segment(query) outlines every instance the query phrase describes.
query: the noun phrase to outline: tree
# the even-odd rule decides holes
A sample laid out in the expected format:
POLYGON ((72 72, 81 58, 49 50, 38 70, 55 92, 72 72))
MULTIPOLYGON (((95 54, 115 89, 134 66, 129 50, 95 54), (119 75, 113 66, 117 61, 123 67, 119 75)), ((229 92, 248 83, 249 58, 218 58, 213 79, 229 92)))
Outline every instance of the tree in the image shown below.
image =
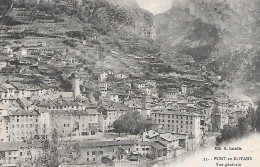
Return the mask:
POLYGON ((216 146, 220 145, 222 142, 222 138, 218 136, 216 139, 216 146))
POLYGON ((61 136, 57 129, 53 129, 50 139, 46 138, 41 140, 41 142, 42 146, 40 148, 39 155, 36 156, 38 157, 34 157, 30 151, 32 147, 30 143, 32 143, 33 142, 29 140, 27 141, 28 145, 28 150, 31 155, 30 161, 28 166, 28 162, 21 162, 19 163, 19 167, 29 166, 38 167, 56 167, 60 166, 65 163, 68 164, 76 164, 77 159, 80 157, 81 153, 81 149, 78 143, 76 143, 69 141, 62 141, 61 136))
POLYGON ((114 131, 115 132, 120 134, 121 133, 126 133, 135 134, 135 135, 142 132, 150 127, 151 127, 151 122, 148 121, 142 118, 142 116, 138 113, 140 112, 134 111, 130 111, 123 115, 113 123, 114 131))
POLYGON ((119 137, 121 133, 127 133, 127 131, 125 127, 125 124, 123 119, 120 118, 118 119, 113 123, 114 131, 114 132, 119 133, 119 137))
POLYGON ((247 118, 239 118, 238 121, 238 125, 237 125, 239 133, 239 136, 242 137, 246 134, 247 134, 249 129, 248 122, 247 118))
POLYGON ((233 135, 232 133, 234 132, 233 127, 230 125, 225 125, 222 131, 221 132, 221 137, 222 141, 230 141, 228 140, 232 139, 233 135))
POLYGON ((257 113, 253 108, 249 108, 247 117, 248 123, 252 129, 256 129, 257 119, 257 113))
POLYGON ((256 118, 255 127, 257 132, 260 132, 260 102, 258 102, 258 107, 256 111, 256 118))

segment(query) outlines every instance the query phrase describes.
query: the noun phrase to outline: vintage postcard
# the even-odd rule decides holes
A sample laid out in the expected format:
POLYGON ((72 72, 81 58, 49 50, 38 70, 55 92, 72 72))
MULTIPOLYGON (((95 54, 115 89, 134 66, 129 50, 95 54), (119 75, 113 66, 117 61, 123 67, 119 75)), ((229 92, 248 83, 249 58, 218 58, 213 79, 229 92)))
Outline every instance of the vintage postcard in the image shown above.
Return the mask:
POLYGON ((260 167, 260 47, 260 0, 255 0, 0 0, 0 167, 105 167, 109 166, 122 167, 260 167))

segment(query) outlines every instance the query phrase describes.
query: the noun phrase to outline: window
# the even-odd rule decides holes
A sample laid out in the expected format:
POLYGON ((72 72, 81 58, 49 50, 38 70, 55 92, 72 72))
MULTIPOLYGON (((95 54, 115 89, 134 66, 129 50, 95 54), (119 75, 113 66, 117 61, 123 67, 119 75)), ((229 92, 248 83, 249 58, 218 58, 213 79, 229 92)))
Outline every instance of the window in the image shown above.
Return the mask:
POLYGON ((103 155, 103 151, 99 151, 99 154, 102 155, 103 155))
POLYGON ((145 151, 145 148, 142 148, 142 151, 145 151))
POLYGON ((22 156, 22 152, 20 152, 20 156, 22 156))
POLYGON ((19 119, 17 119, 17 122, 19 122, 19 119))
POLYGON ((92 151, 92 155, 96 155, 96 151, 92 151))
POLYGON ((87 151, 87 155, 89 155, 89 151, 87 151))

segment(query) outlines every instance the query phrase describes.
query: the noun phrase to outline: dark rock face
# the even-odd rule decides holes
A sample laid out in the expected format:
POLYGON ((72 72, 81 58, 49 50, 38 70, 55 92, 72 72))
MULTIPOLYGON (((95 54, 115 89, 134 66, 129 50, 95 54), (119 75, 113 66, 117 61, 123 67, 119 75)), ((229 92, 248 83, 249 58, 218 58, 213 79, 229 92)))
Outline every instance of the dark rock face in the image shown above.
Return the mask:
POLYGON ((207 5, 208 2, 204 0, 199 0, 177 6, 164 13, 155 16, 156 34, 158 42, 172 49, 179 53, 193 56, 193 59, 207 68, 207 69, 223 76, 223 78, 233 83, 244 83, 248 81, 256 85, 260 79, 258 70, 259 68, 259 34, 259 12, 257 9, 260 3, 255 0, 251 0, 246 2, 241 0, 237 1, 221 1, 207 5))
POLYGON ((10 0, 0 0, 0 17, 4 16, 10 9, 12 5, 12 1, 10 0))

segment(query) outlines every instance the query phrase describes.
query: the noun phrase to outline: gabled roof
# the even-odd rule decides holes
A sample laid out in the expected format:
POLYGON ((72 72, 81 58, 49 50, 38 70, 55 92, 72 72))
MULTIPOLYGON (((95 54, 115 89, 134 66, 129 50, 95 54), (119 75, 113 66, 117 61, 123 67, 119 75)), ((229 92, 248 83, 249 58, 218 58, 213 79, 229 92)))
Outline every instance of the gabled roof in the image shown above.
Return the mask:
POLYGON ((160 150, 165 148, 167 147, 162 144, 158 142, 152 142, 151 145, 152 147, 158 150, 160 150))
POLYGON ((1 84, 2 88, 11 89, 16 89, 10 84, 2 84, 2 86, 1 84))
POLYGON ((3 88, 2 89, 0 85, 0 92, 4 92, 7 93, 7 90, 3 88))
POLYGON ((178 139, 177 136, 175 136, 169 133, 163 133, 165 134, 160 134, 160 137, 168 142, 174 141, 178 139))

